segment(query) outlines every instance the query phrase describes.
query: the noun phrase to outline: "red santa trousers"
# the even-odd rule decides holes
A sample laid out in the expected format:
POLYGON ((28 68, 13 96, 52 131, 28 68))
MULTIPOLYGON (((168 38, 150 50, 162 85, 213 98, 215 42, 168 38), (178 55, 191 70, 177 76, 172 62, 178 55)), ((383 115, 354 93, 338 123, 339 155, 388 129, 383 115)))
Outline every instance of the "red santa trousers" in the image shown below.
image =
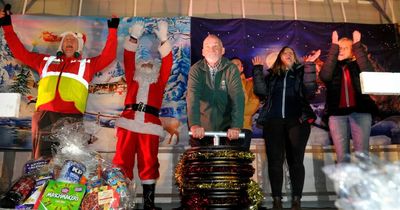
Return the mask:
POLYGON ((155 181, 159 176, 158 147, 159 149, 159 136, 155 135, 137 133, 118 127, 117 132, 118 141, 116 147, 116 153, 113 160, 113 164, 117 166, 121 167, 127 177, 132 180, 133 178, 133 168, 135 164, 135 156, 137 153, 137 164, 139 177, 142 183, 150 184, 155 183, 155 181))

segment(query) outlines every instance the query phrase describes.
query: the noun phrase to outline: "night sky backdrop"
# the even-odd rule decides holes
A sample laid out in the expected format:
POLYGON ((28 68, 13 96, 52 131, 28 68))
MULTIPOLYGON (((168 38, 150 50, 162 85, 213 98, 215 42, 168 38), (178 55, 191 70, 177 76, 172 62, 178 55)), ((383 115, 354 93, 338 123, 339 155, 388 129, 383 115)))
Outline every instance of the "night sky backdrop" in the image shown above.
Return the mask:
POLYGON ((246 19, 231 19, 221 20, 198 18, 191 18, 191 62, 193 64, 202 58, 201 52, 203 39, 210 33, 215 34, 220 37, 224 45, 226 52, 225 57, 230 58, 236 56, 244 60, 246 75, 249 76, 251 71, 251 59, 255 56, 261 56, 269 62, 273 62, 277 52, 284 46, 289 46, 295 49, 296 53, 299 58, 310 53, 313 50, 321 49, 322 51, 320 58, 324 62, 331 42, 332 31, 337 30, 340 38, 345 36, 351 38, 354 30, 360 31, 361 35, 361 42, 366 45, 374 60, 386 71, 400 71, 400 54, 399 45, 396 41, 396 27, 392 24, 374 24, 330 23, 322 23, 303 21, 269 21, 246 19))

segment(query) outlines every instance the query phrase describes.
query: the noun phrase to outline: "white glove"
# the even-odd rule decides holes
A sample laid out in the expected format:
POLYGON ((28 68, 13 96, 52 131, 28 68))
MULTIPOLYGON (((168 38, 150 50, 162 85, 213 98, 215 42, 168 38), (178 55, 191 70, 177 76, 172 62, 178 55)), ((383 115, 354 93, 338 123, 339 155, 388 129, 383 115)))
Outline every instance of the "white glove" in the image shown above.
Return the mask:
POLYGON ((157 36, 160 41, 163 42, 167 41, 168 37, 168 23, 165 21, 159 21, 158 24, 158 30, 156 29, 154 29, 154 32, 157 36))
POLYGON ((142 21, 137 21, 139 22, 135 22, 133 26, 131 26, 129 30, 130 36, 131 36, 136 39, 139 39, 142 35, 144 31, 144 22, 142 21))

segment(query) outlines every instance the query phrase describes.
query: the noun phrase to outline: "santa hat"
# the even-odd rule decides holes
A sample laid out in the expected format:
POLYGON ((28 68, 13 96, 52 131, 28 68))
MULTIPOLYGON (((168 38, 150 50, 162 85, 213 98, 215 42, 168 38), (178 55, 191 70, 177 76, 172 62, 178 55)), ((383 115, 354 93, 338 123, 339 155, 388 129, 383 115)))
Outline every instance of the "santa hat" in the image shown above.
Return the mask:
POLYGON ((78 48, 76 52, 75 53, 75 57, 79 57, 82 53, 84 44, 85 44, 86 40, 86 35, 76 32, 68 31, 61 34, 60 37, 62 37, 60 44, 57 51, 57 56, 59 56, 63 54, 62 47, 63 42, 66 35, 71 35, 75 37, 78 41, 78 48))

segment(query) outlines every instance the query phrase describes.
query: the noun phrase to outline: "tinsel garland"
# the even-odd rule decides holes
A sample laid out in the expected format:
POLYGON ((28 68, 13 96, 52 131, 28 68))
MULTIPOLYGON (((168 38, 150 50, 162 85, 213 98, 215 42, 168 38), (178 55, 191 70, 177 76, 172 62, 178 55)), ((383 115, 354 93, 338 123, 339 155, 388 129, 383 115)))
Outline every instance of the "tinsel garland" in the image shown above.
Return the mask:
POLYGON ((183 176, 185 169, 185 165, 187 157, 185 154, 183 154, 180 160, 175 168, 175 177, 176 183, 179 189, 182 191, 184 180, 184 176, 183 176))
MULTIPOLYGON (((247 189, 248 198, 250 201, 250 209, 253 210, 258 209, 259 204, 261 203, 264 198, 262 191, 258 184, 253 180, 251 178, 249 183, 222 182, 212 183, 204 183, 198 184, 194 183, 186 184, 184 183, 185 179, 185 174, 195 171, 196 169, 188 171, 188 166, 185 166, 188 161, 198 160, 219 159, 225 160, 230 159, 239 159, 239 160, 252 162, 256 156, 250 152, 231 150, 224 150, 222 151, 188 151, 181 155, 180 161, 178 163, 175 169, 175 176, 176 184, 182 193, 185 189, 230 189, 234 190, 247 189)), ((196 196, 192 196, 189 200, 186 200, 185 204, 192 204, 188 206, 201 206, 206 203, 211 202, 206 198, 199 196, 201 197, 196 196)), ((207 172, 212 172, 213 170, 212 168, 207 172)), ((238 171, 238 168, 233 170, 238 171)))
POLYGON ((197 160, 217 158, 229 159, 232 158, 250 161, 251 162, 254 160, 255 156, 253 153, 249 152, 242 151, 228 150, 222 150, 224 151, 219 151, 207 152, 199 151, 187 152, 182 155, 186 156, 185 160, 197 160))
POLYGON ((197 193, 195 193, 191 195, 190 199, 186 200, 186 205, 189 206, 190 206, 191 210, 204 210, 204 206, 206 206, 210 204, 210 201, 206 198, 197 193))
POLYGON ((198 174, 219 173, 224 173, 239 174, 245 176, 249 175, 249 177, 253 175, 255 171, 252 165, 244 165, 240 166, 235 164, 229 165, 228 164, 220 166, 215 166, 203 165, 191 164, 193 165, 189 165, 185 172, 187 173, 185 174, 198 174))
POLYGON ((210 183, 204 184, 206 183, 198 184, 189 184, 185 185, 184 189, 217 189, 238 190, 246 188, 247 188, 248 199, 249 199, 251 204, 250 205, 249 210, 254 210, 258 209, 259 206, 264 198, 264 196, 262 190, 259 185, 255 181, 251 179, 249 183, 210 183))
POLYGON ((245 183, 238 183, 222 182, 218 182, 216 183, 207 183, 195 184, 191 183, 185 184, 183 188, 186 189, 222 189, 235 190, 239 190, 247 186, 247 184, 245 183))
POLYGON ((205 208, 205 204, 208 206, 225 205, 225 207, 227 203, 231 203, 240 204, 237 206, 247 206, 248 201, 249 202, 245 197, 244 199, 239 197, 222 197, 214 198, 209 200, 206 198, 205 200, 201 200, 201 197, 205 198, 204 197, 197 194, 195 194, 194 199, 192 194, 190 198, 191 199, 184 199, 186 205, 185 206, 189 207, 192 209, 193 206, 201 207, 202 210, 206 209, 205 208))
POLYGON ((205 152, 199 151, 188 151, 181 155, 180 161, 178 163, 175 169, 175 177, 176 183, 180 189, 182 188, 184 180, 185 169, 185 165, 188 160, 208 159, 217 157, 220 158, 237 158, 250 161, 251 162, 254 160, 255 156, 254 154, 250 152, 231 150, 224 150, 222 151, 205 152))
POLYGON ((251 204, 249 208, 249 210, 257 210, 261 203, 264 198, 264 196, 261 188, 258 184, 258 183, 253 180, 251 180, 247 187, 247 191, 248 197, 251 202, 251 204))

